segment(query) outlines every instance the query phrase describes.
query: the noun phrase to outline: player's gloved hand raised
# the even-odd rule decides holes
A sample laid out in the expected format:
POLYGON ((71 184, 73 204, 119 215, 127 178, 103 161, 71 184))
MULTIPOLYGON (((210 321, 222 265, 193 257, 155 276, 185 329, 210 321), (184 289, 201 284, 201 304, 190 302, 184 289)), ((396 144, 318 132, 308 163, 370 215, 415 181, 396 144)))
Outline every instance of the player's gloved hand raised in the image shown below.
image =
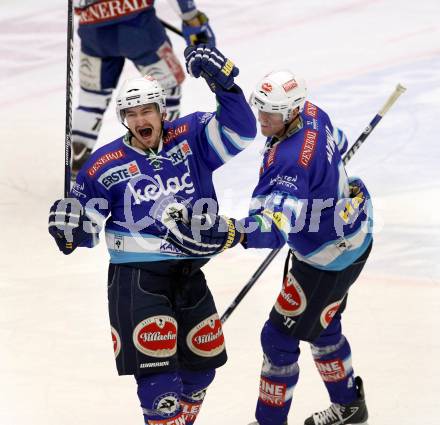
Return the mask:
POLYGON ((197 15, 191 19, 183 21, 182 26, 182 32, 185 39, 187 45, 191 45, 206 44, 211 46, 215 46, 216 42, 214 33, 211 28, 209 24, 209 20, 207 16, 202 12, 198 11, 197 15))
POLYGON ((234 78, 239 74, 239 70, 232 61, 227 58, 216 48, 201 44, 197 46, 189 46, 186 48, 184 53, 186 62, 186 67, 189 74, 196 78, 202 76, 207 82, 213 92, 215 92, 220 89, 229 90, 234 86, 234 78))
POLYGON ((66 255, 70 254, 79 246, 87 240, 93 239, 93 234, 99 233, 99 226, 91 221, 86 215, 82 206, 78 200, 74 198, 67 198, 55 201, 50 210, 48 228, 49 232, 57 244, 59 249, 66 255))
POLYGON ((208 213, 200 215, 193 215, 190 224, 178 218, 174 217, 168 220, 166 226, 170 229, 167 234, 166 239, 187 255, 196 257, 213 255, 238 244, 242 238, 242 234, 236 227, 236 222, 234 219, 208 213))

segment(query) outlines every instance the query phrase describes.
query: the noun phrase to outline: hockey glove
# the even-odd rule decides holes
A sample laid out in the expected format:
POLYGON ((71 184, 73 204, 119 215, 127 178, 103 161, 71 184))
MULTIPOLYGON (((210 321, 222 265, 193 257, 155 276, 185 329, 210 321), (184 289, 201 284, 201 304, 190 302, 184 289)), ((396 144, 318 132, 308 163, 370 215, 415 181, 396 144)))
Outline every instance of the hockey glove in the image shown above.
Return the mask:
POLYGON ((49 232, 57 244, 59 249, 66 255, 70 254, 79 246, 85 242, 93 240, 93 235, 99 233, 100 228, 97 224, 92 222, 86 215, 82 206, 76 198, 68 198, 55 201, 50 210, 48 228, 49 232))
POLYGON ((182 32, 186 42, 188 46, 191 45, 206 44, 214 47, 216 43, 215 36, 209 24, 209 19, 204 13, 199 11, 195 17, 191 19, 183 21, 182 26, 182 32))
POLYGON ((186 48, 184 53, 186 62, 186 67, 189 74, 196 78, 202 76, 207 82, 209 86, 214 93, 219 89, 230 90, 234 85, 234 78, 239 74, 239 70, 232 61, 228 59, 216 48, 201 44, 197 46, 189 46, 186 48))
POLYGON ((213 255, 239 244, 242 234, 236 228, 236 221, 231 218, 207 213, 205 214, 192 216, 191 223, 186 223, 181 220, 175 220, 171 226, 169 221, 167 226, 170 230, 167 234, 166 239, 184 253, 194 257, 213 255))

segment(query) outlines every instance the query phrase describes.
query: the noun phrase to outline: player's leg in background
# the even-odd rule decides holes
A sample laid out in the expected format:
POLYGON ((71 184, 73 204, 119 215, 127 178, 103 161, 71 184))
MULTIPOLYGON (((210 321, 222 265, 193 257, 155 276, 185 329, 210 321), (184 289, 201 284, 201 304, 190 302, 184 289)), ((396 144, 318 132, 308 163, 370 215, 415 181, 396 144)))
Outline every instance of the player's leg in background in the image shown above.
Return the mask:
POLYGON ((183 68, 179 60, 173 50, 170 39, 168 37, 162 24, 151 10, 147 10, 134 18, 128 22, 122 23, 119 28, 119 42, 120 50, 123 56, 131 60, 142 75, 150 75, 159 81, 166 93, 167 120, 172 120, 178 118, 180 113, 181 85, 185 77, 183 68))
POLYGON ((72 177, 74 177, 82 166, 88 159, 96 143, 101 127, 104 114, 110 102, 113 90, 116 86, 124 64, 124 58, 120 57, 104 57, 94 56, 85 52, 86 48, 82 45, 82 50, 80 54, 80 66, 79 70, 80 82, 79 101, 73 115, 72 144, 72 177))
POLYGON ((166 93, 166 100, 167 120, 171 121, 179 117, 180 113, 181 85, 184 79, 184 74, 183 69, 169 42, 166 39, 163 44, 153 53, 147 54, 142 60, 138 60, 134 63, 142 75, 150 75, 159 81, 166 93))

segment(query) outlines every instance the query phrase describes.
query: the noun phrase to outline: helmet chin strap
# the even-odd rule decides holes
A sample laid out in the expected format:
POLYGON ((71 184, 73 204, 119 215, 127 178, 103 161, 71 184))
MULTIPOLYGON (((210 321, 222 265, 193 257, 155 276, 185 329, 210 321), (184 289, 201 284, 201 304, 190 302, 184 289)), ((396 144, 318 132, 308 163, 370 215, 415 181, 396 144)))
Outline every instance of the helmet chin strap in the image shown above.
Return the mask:
MULTIPOLYGON (((129 133, 130 139, 132 137, 139 141, 128 126, 123 122, 122 124, 128 131, 128 135, 129 133)), ((131 145, 131 142, 130 143, 131 145)))

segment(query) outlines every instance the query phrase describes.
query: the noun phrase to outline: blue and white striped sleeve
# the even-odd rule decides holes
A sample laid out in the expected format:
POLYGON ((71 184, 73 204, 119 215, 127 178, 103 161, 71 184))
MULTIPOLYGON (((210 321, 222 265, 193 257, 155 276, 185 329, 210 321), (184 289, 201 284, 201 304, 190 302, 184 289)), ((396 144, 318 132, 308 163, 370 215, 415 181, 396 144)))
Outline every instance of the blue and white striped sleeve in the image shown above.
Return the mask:
POLYGON ((205 161, 210 169, 214 170, 224 164, 247 147, 254 139, 256 135, 256 120, 241 90, 237 88, 233 91, 221 92, 217 94, 218 106, 216 113, 210 117, 204 129, 203 137, 201 137, 201 148, 204 153, 205 161))
POLYGON ((333 137, 335 141, 341 156, 347 151, 348 145, 348 141, 346 136, 344 132, 338 128, 334 126, 333 133, 333 137))

